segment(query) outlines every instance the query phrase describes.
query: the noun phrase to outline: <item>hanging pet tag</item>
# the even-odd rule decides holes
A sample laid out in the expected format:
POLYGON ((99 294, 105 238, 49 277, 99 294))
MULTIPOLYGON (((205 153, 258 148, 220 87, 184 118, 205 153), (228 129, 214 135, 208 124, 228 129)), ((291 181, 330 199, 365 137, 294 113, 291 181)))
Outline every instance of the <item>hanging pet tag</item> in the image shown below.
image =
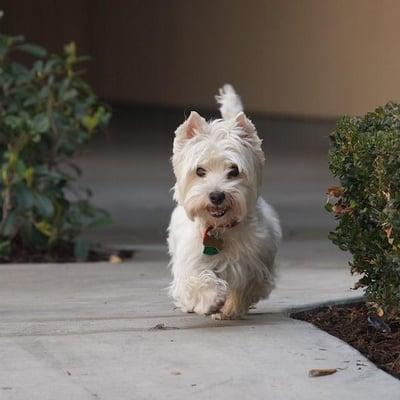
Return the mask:
POLYGON ((212 232, 213 227, 208 227, 204 234, 203 241, 204 248, 203 250, 203 254, 210 255, 215 255, 219 253, 223 248, 223 240, 217 236, 217 234, 212 232))

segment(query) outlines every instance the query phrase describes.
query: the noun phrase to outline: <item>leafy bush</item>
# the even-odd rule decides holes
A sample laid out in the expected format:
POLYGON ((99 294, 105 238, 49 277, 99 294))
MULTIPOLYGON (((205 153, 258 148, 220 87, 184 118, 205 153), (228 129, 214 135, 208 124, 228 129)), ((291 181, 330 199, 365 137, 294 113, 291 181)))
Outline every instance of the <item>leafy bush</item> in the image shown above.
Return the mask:
POLYGON ((89 200, 91 191, 76 187, 76 181, 80 174, 80 169, 70 161, 99 129, 107 125, 110 115, 106 108, 100 103, 89 86, 81 77, 83 71, 78 68, 86 58, 77 56, 74 43, 67 44, 62 55, 49 54, 41 47, 26 43, 22 37, 10 36, 0 34, 0 232, 0 260, 8 260, 15 251, 39 251, 54 255, 67 243, 74 243, 76 257, 85 258, 87 254, 87 244, 78 238, 83 229, 109 223, 109 217, 107 213, 92 206, 89 200), (17 62, 22 57, 33 61, 26 63, 17 62))
POLYGON ((341 186, 329 189, 328 194, 331 200, 326 206, 340 222, 330 237, 342 250, 349 250, 354 257, 351 265, 353 273, 362 274, 357 287, 364 287, 370 300, 383 312, 396 315, 400 315, 400 104, 390 103, 378 109, 361 118, 344 117, 339 121, 336 129, 331 136, 332 146, 329 157, 330 171, 340 180, 341 186))

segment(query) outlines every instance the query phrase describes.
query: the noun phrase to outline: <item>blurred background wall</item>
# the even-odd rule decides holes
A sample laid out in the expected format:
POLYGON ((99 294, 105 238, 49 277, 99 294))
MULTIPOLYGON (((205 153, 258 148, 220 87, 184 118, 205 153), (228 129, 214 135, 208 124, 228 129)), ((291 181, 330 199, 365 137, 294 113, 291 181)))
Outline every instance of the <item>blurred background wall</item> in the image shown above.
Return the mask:
POLYGON ((93 55, 94 61, 89 68, 90 79, 101 96, 114 103, 139 104, 174 107, 191 106, 210 108, 215 104, 212 95, 224 81, 233 82, 246 100, 247 109, 261 114, 331 118, 343 113, 361 114, 389 100, 399 99, 400 83, 400 2, 396 0, 215 0, 141 0, 73 0, 67 1, 45 0, 0 0, 0 8, 6 12, 1 25, 2 32, 23 33, 31 40, 58 51, 66 41, 75 40, 82 52, 93 55))

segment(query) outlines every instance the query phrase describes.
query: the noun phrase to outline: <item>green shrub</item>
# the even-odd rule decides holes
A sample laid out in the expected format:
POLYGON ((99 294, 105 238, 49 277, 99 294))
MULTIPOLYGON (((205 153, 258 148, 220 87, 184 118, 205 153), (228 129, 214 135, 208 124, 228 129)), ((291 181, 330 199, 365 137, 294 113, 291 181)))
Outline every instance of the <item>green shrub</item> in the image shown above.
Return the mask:
POLYGON ((331 200, 327 203, 327 207, 339 221, 337 228, 330 235, 331 239, 340 249, 350 251, 353 257, 351 264, 353 273, 362 274, 357 287, 364 287, 370 301, 387 314, 400 315, 400 104, 390 103, 385 106, 377 109, 363 117, 344 117, 338 122, 336 130, 331 135, 332 145, 329 156, 330 171, 340 180, 341 187, 332 188, 327 192, 331 200))
POLYGON ((78 258, 85 258, 87 254, 87 244, 78 238, 83 229, 109 223, 109 217, 107 213, 92 206, 89 200, 91 191, 79 188, 75 183, 81 172, 71 161, 83 145, 87 143, 96 132, 107 125, 110 115, 105 106, 100 103, 89 86, 81 77, 83 72, 79 67, 85 58, 77 56, 74 43, 67 44, 62 55, 48 54, 43 48, 26 43, 22 37, 0 35, 0 227, 0 260, 8 260, 15 251, 43 251, 49 254, 55 253, 67 243, 75 243, 75 253, 78 258), (18 62, 22 57, 32 62, 24 63, 18 62))

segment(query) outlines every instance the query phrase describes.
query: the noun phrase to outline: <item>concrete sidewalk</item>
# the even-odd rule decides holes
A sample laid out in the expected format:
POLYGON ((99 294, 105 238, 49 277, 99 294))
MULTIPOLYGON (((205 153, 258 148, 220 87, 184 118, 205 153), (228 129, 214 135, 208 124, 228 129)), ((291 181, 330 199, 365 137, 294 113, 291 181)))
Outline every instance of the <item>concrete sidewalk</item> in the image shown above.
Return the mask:
POLYGON ((268 399, 341 400, 361 398, 367 400, 383 397, 387 400, 400 399, 400 382, 377 368, 351 347, 306 323, 290 319, 287 310, 306 307, 316 303, 355 298, 359 294, 349 290, 353 283, 346 268, 327 256, 321 243, 315 243, 315 249, 320 249, 311 262, 295 257, 297 243, 287 243, 283 246, 278 287, 269 300, 261 302, 244 321, 214 321, 209 318, 181 313, 173 308, 165 289, 169 281, 166 259, 161 247, 158 256, 139 253, 132 262, 120 264, 98 263, 54 265, 0 265, 0 399, 26 400, 85 399, 268 399), (313 368, 339 368, 337 373, 328 377, 308 378, 308 371, 313 368))

